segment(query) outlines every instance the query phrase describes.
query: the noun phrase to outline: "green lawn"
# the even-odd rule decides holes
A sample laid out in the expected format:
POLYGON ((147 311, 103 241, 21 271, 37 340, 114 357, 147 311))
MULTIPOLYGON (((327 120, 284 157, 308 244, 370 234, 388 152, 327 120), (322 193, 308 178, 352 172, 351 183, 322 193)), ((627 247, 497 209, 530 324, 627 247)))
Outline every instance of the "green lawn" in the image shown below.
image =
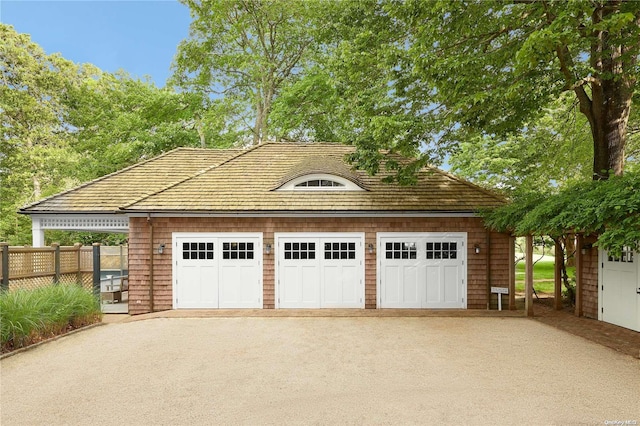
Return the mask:
MULTIPOLYGON (((554 287, 554 260, 541 260, 534 265, 534 288, 536 292, 545 293, 553 293, 554 287)), ((516 266, 516 291, 520 292, 524 291, 525 263, 524 261, 520 261, 516 266)), ((568 270, 569 277, 573 276, 575 272, 575 268, 571 267, 568 270)))

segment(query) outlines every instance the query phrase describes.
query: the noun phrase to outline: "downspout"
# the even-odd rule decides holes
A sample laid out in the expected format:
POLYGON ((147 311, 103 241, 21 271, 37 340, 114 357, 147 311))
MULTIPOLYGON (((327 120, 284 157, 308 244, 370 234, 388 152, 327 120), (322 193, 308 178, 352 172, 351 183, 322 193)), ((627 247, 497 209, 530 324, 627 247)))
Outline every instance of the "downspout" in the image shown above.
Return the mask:
POLYGON ((154 295, 153 291, 154 271, 154 235, 152 219, 149 213, 147 216, 147 222, 149 226, 149 233, 150 237, 149 246, 149 257, 150 261, 149 272, 149 294, 150 312, 154 312, 154 301, 153 297, 154 295))
MULTIPOLYGON (((491 263, 490 265, 491 257, 491 242, 490 231, 486 229, 486 280, 487 286, 486 290, 487 294, 487 310, 490 310, 491 296, 491 263)), ((500 293, 497 297, 501 297, 500 293)))

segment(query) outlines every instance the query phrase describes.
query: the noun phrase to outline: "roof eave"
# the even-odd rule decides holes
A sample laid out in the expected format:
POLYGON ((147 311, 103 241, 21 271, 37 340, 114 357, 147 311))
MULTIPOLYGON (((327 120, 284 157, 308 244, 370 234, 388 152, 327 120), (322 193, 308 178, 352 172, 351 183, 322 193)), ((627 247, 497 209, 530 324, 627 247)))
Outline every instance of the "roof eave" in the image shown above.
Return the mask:
POLYGON ((16 212, 20 214, 31 215, 104 215, 123 214, 123 211, 118 209, 102 210, 61 210, 32 210, 20 209, 16 212))
POLYGON ((452 210, 230 210, 226 211, 198 210, 174 210, 152 209, 145 210, 130 209, 121 211, 130 216, 148 216, 148 215, 169 217, 180 216, 207 217, 269 217, 298 216, 311 216, 315 217, 324 216, 330 217, 341 216, 377 216, 381 217, 410 216, 467 217, 474 217, 478 216, 478 209, 452 210))

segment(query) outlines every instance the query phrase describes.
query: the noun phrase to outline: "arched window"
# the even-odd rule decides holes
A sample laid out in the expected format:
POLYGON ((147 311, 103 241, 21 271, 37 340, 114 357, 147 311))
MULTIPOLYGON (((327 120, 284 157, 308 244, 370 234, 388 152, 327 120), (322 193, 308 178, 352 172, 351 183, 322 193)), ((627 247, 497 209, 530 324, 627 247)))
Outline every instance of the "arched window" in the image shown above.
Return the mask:
POLYGON ((340 176, 324 174, 310 174, 297 177, 282 185, 278 190, 314 191, 313 190, 325 191, 323 190, 332 191, 338 190, 343 191, 362 191, 363 189, 353 182, 340 176))
POLYGON ((333 180, 325 179, 310 179, 312 180, 307 180, 299 183, 295 185, 296 188, 301 187, 344 187, 345 185, 339 182, 333 180))

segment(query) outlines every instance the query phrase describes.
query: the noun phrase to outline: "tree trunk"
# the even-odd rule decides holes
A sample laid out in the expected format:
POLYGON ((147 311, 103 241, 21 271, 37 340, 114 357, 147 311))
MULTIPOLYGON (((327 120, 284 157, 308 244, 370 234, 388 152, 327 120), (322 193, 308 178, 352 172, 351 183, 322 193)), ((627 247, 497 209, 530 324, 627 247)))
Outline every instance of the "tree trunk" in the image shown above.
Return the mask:
POLYGON ((200 141, 201 148, 206 148, 206 141, 205 134, 203 128, 203 123, 202 119, 198 119, 198 121, 196 125, 196 128, 200 141))
MULTIPOLYGON (((586 97, 582 86, 575 89, 580 101, 580 110, 585 114, 589 121, 593 138, 594 148, 593 176, 594 180, 607 179, 610 173, 622 175, 624 167, 624 156, 627 133, 627 127, 631 106, 631 101, 636 80, 632 70, 637 60, 635 57, 625 58, 627 52, 630 47, 611 44, 609 32, 600 30, 593 33, 593 42, 591 48, 591 64, 595 71, 591 87, 591 100, 586 97)), ((598 24, 606 17, 616 12, 620 6, 620 0, 612 0, 595 9, 592 16, 593 23, 598 24)), ((636 19, 636 25, 640 24, 640 15, 636 19)))
POLYGON ((262 130, 263 140, 268 140, 269 136, 269 129, 268 131, 269 123, 269 116, 273 100, 275 89, 270 81, 270 85, 265 89, 264 101, 262 113, 263 113, 262 124, 262 130))
MULTIPOLYGON (((610 173, 622 175, 624 167, 624 156, 627 133, 627 127, 631 106, 631 101, 635 79, 621 77, 609 79, 600 79, 592 85, 591 119, 589 120, 594 144, 594 161, 593 165, 594 179, 606 179, 610 173)), ((619 59, 621 52, 620 48, 607 46, 605 42, 604 48, 612 51, 612 55, 603 55, 603 59, 600 64, 604 73, 610 72, 614 74, 615 70, 621 68, 619 59)))
POLYGON ((42 194, 40 181, 37 175, 38 174, 34 174, 32 180, 33 180, 34 196, 36 200, 41 198, 41 192, 42 194))
MULTIPOLYGON (((41 183, 38 175, 38 171, 40 168, 36 163, 35 165, 33 156, 31 156, 31 165, 33 172, 32 179, 33 189, 33 199, 37 200, 41 198, 42 191, 41 187, 41 183)), ((29 135, 25 140, 25 144, 27 152, 31 155, 33 154, 34 144, 32 139, 29 135)))
POLYGON ((262 100, 258 94, 256 102, 256 118, 254 126, 253 135, 253 145, 259 145, 262 140, 262 132, 263 122, 262 124, 263 116, 263 109, 262 100))
POLYGON ((253 145, 258 145, 268 138, 268 121, 271 107, 275 91, 271 81, 264 79, 263 82, 262 97, 259 92, 256 101, 256 119, 253 132, 254 133, 253 140, 253 145))
POLYGON ((575 234, 568 233, 565 237, 565 250, 566 266, 571 267, 575 266, 575 252, 576 248, 575 241, 575 234))

